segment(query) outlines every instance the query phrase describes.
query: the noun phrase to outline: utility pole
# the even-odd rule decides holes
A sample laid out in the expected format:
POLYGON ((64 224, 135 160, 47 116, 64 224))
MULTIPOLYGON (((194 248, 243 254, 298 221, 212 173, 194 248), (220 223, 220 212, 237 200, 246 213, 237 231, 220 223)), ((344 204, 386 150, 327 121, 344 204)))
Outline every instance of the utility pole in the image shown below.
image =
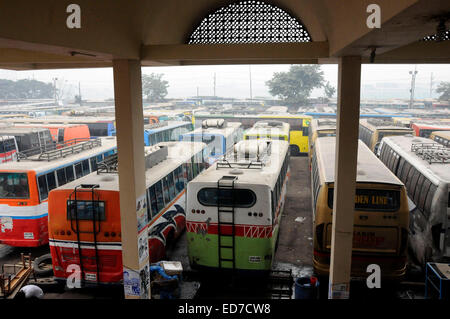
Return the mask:
POLYGON ((80 81, 79 84, 79 102, 80 106, 82 106, 82 102, 81 91, 80 81))
POLYGON ((53 78, 54 84, 54 101, 56 107, 57 105, 57 91, 56 84, 57 78, 55 78, 57 77, 53 78))
POLYGON ((216 73, 214 73, 214 77, 213 86, 214 97, 216 97, 216 73))
POLYGON ((409 75, 410 73, 412 77, 411 81, 410 98, 409 108, 413 108, 414 99, 415 83, 415 79, 418 72, 417 70, 417 66, 415 66, 415 70, 413 71, 409 71, 409 75))
POLYGON ((197 99, 199 96, 199 87, 197 85, 197 99))
POLYGON ((250 86, 250 100, 252 100, 252 80, 251 69, 251 65, 249 65, 249 78, 250 84, 249 82, 250 86))
POLYGON ((431 72, 430 83, 430 99, 432 98, 433 82, 433 72, 431 72))

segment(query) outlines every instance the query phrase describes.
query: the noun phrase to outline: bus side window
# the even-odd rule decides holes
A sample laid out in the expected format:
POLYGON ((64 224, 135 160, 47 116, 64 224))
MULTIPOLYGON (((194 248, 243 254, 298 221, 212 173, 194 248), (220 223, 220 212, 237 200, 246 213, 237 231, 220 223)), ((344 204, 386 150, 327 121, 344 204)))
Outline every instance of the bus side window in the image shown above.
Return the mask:
POLYGON ((168 175, 162 179, 163 183, 163 189, 164 201, 166 204, 167 205, 170 201, 171 200, 169 192, 168 175))
POLYGON ((397 176, 397 177, 401 175, 402 171, 405 166, 405 162, 406 162, 404 158, 400 158, 399 165, 397 171, 393 173, 397 176))
POLYGON ((42 201, 46 199, 47 199, 48 195, 47 182, 45 176, 46 175, 42 175, 38 177, 38 184, 40 199, 42 201))
POLYGON ((149 192, 150 205, 148 206, 151 206, 151 217, 149 220, 149 221, 157 215, 158 211, 157 199, 155 189, 155 185, 154 185, 150 187, 149 192))
POLYGON ((413 202, 418 206, 419 202, 419 197, 422 186, 423 188, 423 183, 425 178, 424 175, 420 174, 418 175, 420 175, 418 179, 417 183, 415 187, 414 196, 413 202))
POLYGON ((48 190, 49 191, 55 188, 56 188, 56 183, 55 172, 53 172, 46 174, 46 175, 48 190))
POLYGON ((425 179, 422 186, 420 193, 418 205, 420 210, 423 212, 424 211, 425 201, 431 185, 431 182, 427 179, 425 179))
POLYGON ((434 196, 437 189, 437 187, 436 186, 432 184, 430 187, 430 188, 426 197, 424 212, 425 216, 428 218, 430 215, 431 211, 431 207, 434 196))
POLYGON ((58 186, 62 186, 62 185, 66 184, 67 181, 66 176, 65 170, 66 169, 62 168, 58 170, 57 171, 57 176, 58 186))
POLYGON ((414 194, 418 179, 420 174, 417 169, 414 169, 414 172, 412 177, 411 182, 409 185, 410 194, 411 194, 410 198, 414 201, 414 194))
POLYGON ((77 179, 82 177, 83 176, 82 173, 82 163, 80 162, 75 164, 75 171, 76 177, 77 179))
POLYGON ((150 195, 150 191, 148 188, 146 191, 147 210, 147 222, 150 222, 152 218, 151 209, 150 195))
POLYGON ((74 169, 72 165, 67 167, 66 166, 65 170, 67 182, 70 182, 74 180, 74 169))
POLYGON ((181 167, 177 167, 174 172, 174 176, 175 188, 176 194, 179 194, 184 188, 183 175, 182 177, 181 171, 182 173, 181 167))
POLYGON ((275 203, 275 198, 274 193, 275 192, 271 191, 271 196, 272 212, 272 225, 274 224, 275 218, 275 212, 276 208, 275 203))
POLYGON ((172 172, 168 174, 167 177, 169 184, 169 192, 170 200, 172 200, 176 196, 174 180, 174 176, 173 172, 172 172))
POLYGON ((92 157, 91 159, 90 157, 90 161, 91 171, 93 172, 97 170, 97 159, 96 157, 92 157))
POLYGON ((89 160, 87 159, 82 161, 82 170, 83 176, 88 175, 90 173, 89 160))
POLYGON ((158 213, 163 209, 165 205, 164 204, 163 191, 162 186, 162 182, 160 179, 155 185, 155 191, 157 203, 157 210, 156 210, 158 213))

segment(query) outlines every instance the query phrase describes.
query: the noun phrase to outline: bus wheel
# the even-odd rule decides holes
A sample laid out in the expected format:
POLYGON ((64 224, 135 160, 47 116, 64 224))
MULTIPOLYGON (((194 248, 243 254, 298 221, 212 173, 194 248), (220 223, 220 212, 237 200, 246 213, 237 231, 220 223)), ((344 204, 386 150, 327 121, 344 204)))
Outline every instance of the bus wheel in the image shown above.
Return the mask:
POLYGON ((35 275, 39 277, 44 277, 53 275, 52 260, 51 254, 46 254, 36 258, 33 263, 33 267, 35 275))
POLYGON ((296 156, 300 155, 300 150, 298 146, 296 145, 290 145, 290 155, 292 155, 296 156))

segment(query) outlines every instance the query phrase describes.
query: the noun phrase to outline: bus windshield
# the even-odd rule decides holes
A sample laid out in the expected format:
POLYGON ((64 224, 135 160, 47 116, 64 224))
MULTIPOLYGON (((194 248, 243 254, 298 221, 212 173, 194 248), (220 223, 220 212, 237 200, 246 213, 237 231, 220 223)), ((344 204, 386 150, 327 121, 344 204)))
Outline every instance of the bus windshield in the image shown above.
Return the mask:
POLYGON ((13 198, 24 199, 29 198, 28 178, 26 173, 0 173, 0 198, 4 199, 13 198))
MULTIPOLYGON (((364 210, 387 211, 397 211, 400 207, 400 192, 395 190, 366 189, 356 189, 355 202, 355 210, 364 210)), ((329 188, 328 195, 328 204, 329 208, 333 209, 333 198, 334 188, 329 188)))

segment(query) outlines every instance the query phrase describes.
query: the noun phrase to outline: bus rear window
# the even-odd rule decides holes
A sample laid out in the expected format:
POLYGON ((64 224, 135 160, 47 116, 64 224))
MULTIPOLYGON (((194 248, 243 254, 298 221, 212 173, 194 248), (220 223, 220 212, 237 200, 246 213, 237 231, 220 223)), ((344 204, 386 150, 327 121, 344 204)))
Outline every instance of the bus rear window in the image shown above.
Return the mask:
POLYGON ((221 206, 232 206, 233 200, 233 196, 235 201, 235 207, 241 207, 248 208, 253 206, 256 202, 256 196, 254 192, 250 190, 246 189, 222 189, 218 190, 217 188, 204 188, 199 191, 197 196, 198 200, 202 205, 207 206, 218 206, 218 196, 220 193, 221 202, 221 206))
MULTIPOLYGON (((364 189, 356 189, 355 204, 355 210, 376 211, 395 211, 399 209, 400 205, 400 192, 393 190, 364 189)), ((328 196, 328 204, 329 208, 333 209, 333 201, 334 189, 329 187, 328 196)))
POLYGON ((29 193, 28 178, 26 173, 0 173, 0 198, 6 199, 10 198, 25 199, 29 198, 29 193))
POLYGON ((67 200, 67 220, 76 220, 78 217, 78 220, 93 220, 93 206, 96 211, 96 221, 105 221, 105 203, 101 201, 83 201, 79 200, 75 201, 71 200, 67 200))

